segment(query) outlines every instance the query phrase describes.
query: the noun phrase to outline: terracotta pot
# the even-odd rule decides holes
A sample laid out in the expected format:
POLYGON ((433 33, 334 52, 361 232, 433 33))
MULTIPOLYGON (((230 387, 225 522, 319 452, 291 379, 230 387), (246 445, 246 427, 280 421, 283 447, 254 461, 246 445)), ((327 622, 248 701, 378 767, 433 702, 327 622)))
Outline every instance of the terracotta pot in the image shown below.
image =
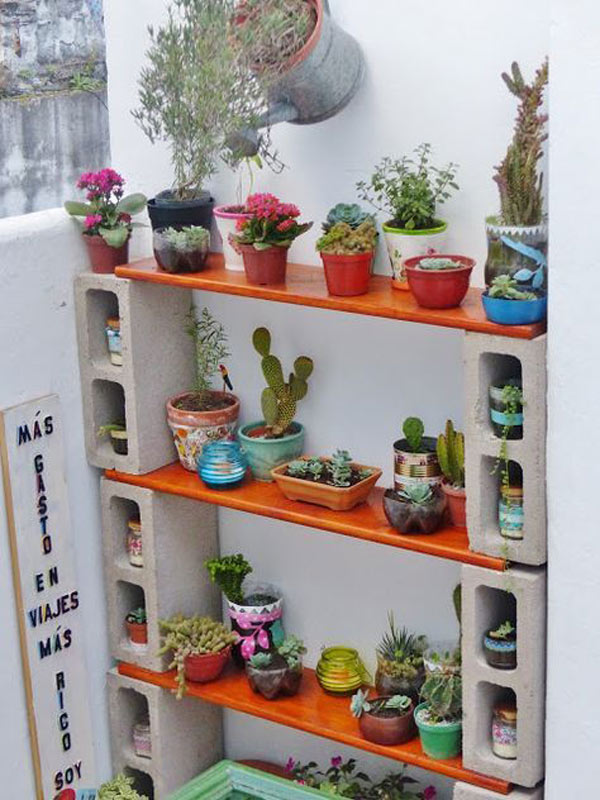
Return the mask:
POLYGON ((335 296, 355 296, 364 294, 368 292, 373 258, 373 252, 339 255, 321 252, 321 257, 323 261, 328 293, 335 296))
POLYGON ((248 282, 255 285, 285 284, 288 250, 290 248, 274 246, 264 250, 256 250, 253 245, 238 245, 242 253, 244 268, 248 282))
POLYGON ((114 272, 115 267, 124 264, 128 263, 128 257, 129 239, 122 246, 117 248, 109 246, 100 235, 82 235, 86 245, 93 272, 105 274, 114 272))
MULTIPOLYGON (((346 511, 367 500, 369 494, 382 473, 380 469, 369 467, 373 472, 370 476, 350 487, 337 487, 290 476, 284 474, 289 464, 284 464, 272 470, 271 474, 280 489, 287 499, 316 504, 337 511, 346 511)), ((353 462, 352 466, 361 470, 364 466, 353 462)))
POLYGON ((476 263, 473 259, 458 255, 435 254, 435 258, 446 258, 461 264, 460 268, 443 270, 428 270, 419 268, 420 261, 432 256, 420 256, 407 259, 404 265, 409 287, 420 307, 442 309, 459 307, 467 292, 471 273, 476 263))
POLYGON ((168 425, 172 432, 175 446, 182 466, 191 471, 196 471, 197 465, 197 460, 201 454, 203 446, 207 442, 233 438, 234 436, 240 409, 239 399, 234 395, 224 392, 214 391, 210 393, 215 397, 232 398, 234 402, 225 408, 209 411, 189 411, 175 407, 176 403, 195 393, 185 392, 170 398, 166 403, 168 425))
POLYGON ((231 644, 220 651, 215 653, 190 655, 185 657, 184 662, 184 671, 186 680, 191 682, 204 683, 216 680, 222 673, 231 655, 231 644))
POLYGON ((359 728, 364 738, 375 743, 389 746, 402 744, 414 738, 417 732, 413 716, 414 707, 412 703, 409 710, 400 715, 396 714, 387 716, 364 712, 359 719, 359 728))
POLYGON ((452 525, 456 527, 466 527, 466 492, 464 488, 458 489, 451 486, 448 482, 444 480, 441 485, 443 491, 446 496, 449 513, 452 525))
POLYGON ((147 628, 147 623, 141 623, 131 622, 126 620, 126 625, 129 639, 133 643, 143 645, 147 644, 148 639, 147 628))

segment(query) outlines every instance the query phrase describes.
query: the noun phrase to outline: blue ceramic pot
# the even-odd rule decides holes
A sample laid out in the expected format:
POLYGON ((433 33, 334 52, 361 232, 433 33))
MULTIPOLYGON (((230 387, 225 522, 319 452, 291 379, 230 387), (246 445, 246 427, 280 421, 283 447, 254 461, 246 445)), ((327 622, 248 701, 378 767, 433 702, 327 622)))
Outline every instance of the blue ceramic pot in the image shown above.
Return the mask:
POLYGON ((197 460, 197 471, 204 483, 211 488, 235 488, 243 481, 248 467, 248 460, 239 443, 235 441, 221 440, 205 444, 200 455, 197 460))
POLYGON ((268 439, 249 434, 265 426, 265 421, 261 421, 248 424, 242 427, 238 434, 239 439, 242 444, 254 477, 258 480, 272 482, 271 470, 275 467, 302 456, 304 445, 304 428, 301 424, 294 422, 290 427, 291 433, 280 438, 268 439))
POLYGON ((545 295, 534 300, 514 300, 503 298, 493 298, 484 293, 481 298, 487 318, 493 322, 504 325, 522 325, 535 323, 545 319, 547 310, 547 296, 545 295))

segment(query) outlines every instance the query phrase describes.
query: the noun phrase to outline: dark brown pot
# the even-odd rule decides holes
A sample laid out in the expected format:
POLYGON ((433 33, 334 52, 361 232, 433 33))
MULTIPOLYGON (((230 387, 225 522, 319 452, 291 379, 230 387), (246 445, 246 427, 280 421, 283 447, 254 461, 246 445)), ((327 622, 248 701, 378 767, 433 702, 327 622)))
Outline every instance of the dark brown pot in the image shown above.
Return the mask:
POLYGON ((87 248, 93 272, 105 274, 110 273, 114 273, 115 267, 124 264, 128 263, 128 258, 129 238, 122 247, 117 248, 109 246, 100 235, 82 235, 87 248))
POLYGON ((247 661, 246 666, 246 673, 252 690, 269 700, 275 700, 279 695, 294 696, 299 690, 302 678, 302 669, 291 670, 284 659, 276 656, 269 667, 259 669, 255 668, 247 661))
POLYGON ((256 285, 268 285, 285 283, 287 263, 288 248, 275 246, 269 248, 265 250, 256 250, 253 245, 239 245, 242 254, 246 276, 249 283, 256 285))
POLYGON ((392 746, 404 743, 414 738, 417 734, 413 716, 414 706, 412 702, 409 710, 400 715, 391 711, 376 713, 364 712, 359 719, 359 726, 361 733, 366 740, 379 744, 392 746))

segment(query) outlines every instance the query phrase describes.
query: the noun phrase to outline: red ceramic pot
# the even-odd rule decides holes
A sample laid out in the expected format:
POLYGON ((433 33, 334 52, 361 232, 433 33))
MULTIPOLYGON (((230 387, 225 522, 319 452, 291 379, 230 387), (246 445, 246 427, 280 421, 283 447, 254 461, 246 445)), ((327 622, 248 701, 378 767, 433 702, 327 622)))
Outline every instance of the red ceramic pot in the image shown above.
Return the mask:
POLYGON ((371 252, 343 255, 331 254, 322 252, 321 257, 323 261, 326 281, 329 294, 337 296, 355 296, 364 294, 368 292, 373 256, 372 250, 371 252))
POLYGON ((126 621, 128 635, 131 642, 137 644, 147 644, 148 640, 147 627, 147 623, 138 623, 126 621))
POLYGON ((230 657, 231 651, 231 644, 217 653, 201 654, 186 656, 184 660, 185 679, 191 682, 206 683, 217 679, 223 671, 230 657))
POLYGON ((243 245, 238 245, 242 252, 245 272, 248 282, 255 285, 262 285, 281 284, 285 283, 288 251, 288 247, 273 246, 265 250, 256 250, 253 245, 243 245))
POLYGON ((366 712, 362 714, 359 720, 359 726, 362 736, 369 741, 383 745, 390 746, 401 744, 413 739, 417 733, 413 715, 414 707, 411 702, 409 710, 401 716, 397 714, 386 716, 366 712))
POLYGON ((124 264, 128 263, 128 255, 129 239, 122 246, 117 248, 109 246, 100 235, 84 235, 83 238, 87 248, 93 272, 105 274, 114 272, 115 267, 124 264))
POLYGON ((464 488, 460 489, 453 488, 448 482, 442 481, 442 489, 447 498, 447 502, 452 525, 459 527, 466 527, 466 493, 464 488))
POLYGON ((476 263, 474 259, 459 255, 440 254, 420 256, 405 260, 405 266, 409 287, 419 306, 426 308, 435 308, 439 309, 459 307, 466 294, 469 286, 470 275, 476 263), (424 258, 449 259, 461 264, 459 268, 443 270, 428 270, 420 269, 418 265, 424 258))

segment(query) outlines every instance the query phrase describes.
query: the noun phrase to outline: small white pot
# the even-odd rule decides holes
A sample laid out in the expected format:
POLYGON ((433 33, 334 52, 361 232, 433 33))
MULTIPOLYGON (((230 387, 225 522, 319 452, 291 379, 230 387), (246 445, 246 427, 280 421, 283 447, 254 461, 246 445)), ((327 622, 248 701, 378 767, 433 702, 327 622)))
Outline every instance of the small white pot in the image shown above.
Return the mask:
POLYGON ((419 230, 411 230, 394 227, 386 223, 382 227, 384 232, 389 259, 393 274, 393 287, 408 290, 408 285, 404 265, 408 258, 445 252, 447 223, 439 220, 439 225, 435 228, 419 230))
POLYGON ((225 264, 225 268, 232 271, 244 272, 243 261, 241 253, 236 250, 232 242, 231 238, 236 232, 236 224, 239 219, 247 218, 251 215, 230 211, 228 209, 237 207, 233 205, 222 205, 214 208, 213 214, 216 220, 217 228, 222 241, 222 246, 225 264))

